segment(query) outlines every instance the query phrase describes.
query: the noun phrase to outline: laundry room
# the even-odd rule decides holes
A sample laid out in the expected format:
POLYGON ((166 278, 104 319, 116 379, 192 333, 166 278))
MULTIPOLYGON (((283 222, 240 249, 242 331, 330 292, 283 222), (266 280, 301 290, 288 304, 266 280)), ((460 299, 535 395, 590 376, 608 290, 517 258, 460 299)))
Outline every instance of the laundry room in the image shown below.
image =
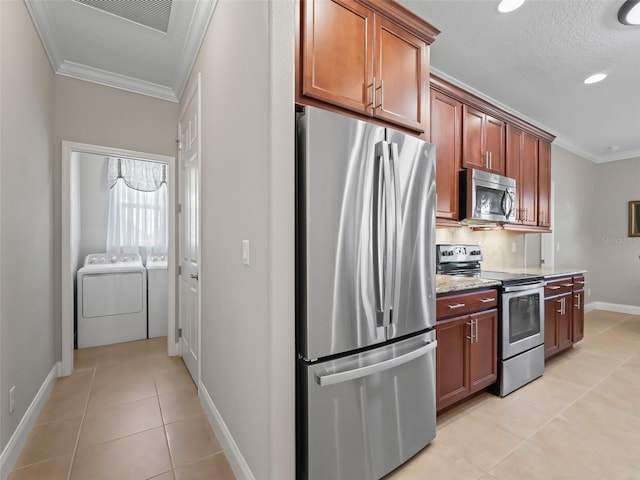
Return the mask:
POLYGON ((148 159, 74 151, 70 160, 70 258, 74 274, 74 348, 83 348, 167 336, 168 324, 168 278, 169 228, 168 224, 169 196, 169 169, 167 163, 148 159))

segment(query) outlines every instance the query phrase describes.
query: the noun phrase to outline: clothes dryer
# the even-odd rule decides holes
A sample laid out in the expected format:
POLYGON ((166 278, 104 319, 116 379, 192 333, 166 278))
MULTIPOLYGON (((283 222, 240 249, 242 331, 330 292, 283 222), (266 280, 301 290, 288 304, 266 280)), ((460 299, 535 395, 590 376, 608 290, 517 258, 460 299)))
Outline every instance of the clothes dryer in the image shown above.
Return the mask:
POLYGON ((168 254, 152 254, 147 256, 147 277, 148 299, 148 337, 153 338, 167 336, 168 332, 168 254))
POLYGON ((84 265, 77 273, 77 331, 78 347, 83 348, 139 340, 147 338, 147 275, 139 254, 117 254, 100 253, 87 255, 84 265))

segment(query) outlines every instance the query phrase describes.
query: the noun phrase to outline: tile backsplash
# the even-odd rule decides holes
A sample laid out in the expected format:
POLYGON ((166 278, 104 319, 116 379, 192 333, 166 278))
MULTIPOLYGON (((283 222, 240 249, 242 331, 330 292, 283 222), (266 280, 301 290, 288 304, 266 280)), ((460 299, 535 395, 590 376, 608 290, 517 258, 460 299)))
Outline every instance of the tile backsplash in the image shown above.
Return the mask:
POLYGON ((536 259, 531 258, 531 251, 527 259, 526 248, 531 249, 533 243, 538 242, 538 245, 534 245, 532 251, 539 251, 539 235, 529 233, 526 239, 525 234, 503 230, 479 230, 475 231, 467 227, 459 228, 436 229, 436 244, 480 244, 483 249, 483 257, 482 268, 486 270, 492 270, 504 268, 521 268, 527 266, 539 266, 539 252, 537 260, 538 265, 535 265, 536 259))

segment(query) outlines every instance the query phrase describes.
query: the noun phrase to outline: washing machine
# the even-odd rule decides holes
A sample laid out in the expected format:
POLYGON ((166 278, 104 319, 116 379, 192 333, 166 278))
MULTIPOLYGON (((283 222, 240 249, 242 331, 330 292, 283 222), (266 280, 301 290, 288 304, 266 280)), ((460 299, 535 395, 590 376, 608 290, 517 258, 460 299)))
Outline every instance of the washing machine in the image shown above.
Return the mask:
POLYGON ((100 253, 87 255, 83 267, 77 271, 77 336, 78 348, 91 347, 139 340, 147 338, 147 273, 139 254, 119 254, 100 253))
POLYGON ((146 262, 147 272, 148 306, 148 337, 151 338, 167 336, 168 332, 168 254, 149 254, 146 262))

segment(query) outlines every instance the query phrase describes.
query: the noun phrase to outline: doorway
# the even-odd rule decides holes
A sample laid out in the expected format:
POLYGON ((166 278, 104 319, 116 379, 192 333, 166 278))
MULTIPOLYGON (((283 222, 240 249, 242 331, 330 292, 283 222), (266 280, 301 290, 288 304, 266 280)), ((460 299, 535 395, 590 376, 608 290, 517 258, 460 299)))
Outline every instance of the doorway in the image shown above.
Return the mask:
POLYGON ((118 157, 159 162, 167 165, 169 182, 168 183, 168 233, 169 245, 168 280, 168 322, 167 353, 172 356, 179 353, 176 335, 175 302, 175 249, 175 219, 171 212, 175 212, 176 198, 175 178, 176 178, 175 158, 171 157, 107 147, 69 142, 63 142, 62 150, 61 247, 61 304, 62 308, 61 345, 62 356, 61 361, 60 376, 70 375, 73 370, 74 332, 74 276, 78 268, 79 258, 82 254, 78 240, 80 224, 79 205, 80 178, 78 161, 90 162, 93 158, 118 157))

